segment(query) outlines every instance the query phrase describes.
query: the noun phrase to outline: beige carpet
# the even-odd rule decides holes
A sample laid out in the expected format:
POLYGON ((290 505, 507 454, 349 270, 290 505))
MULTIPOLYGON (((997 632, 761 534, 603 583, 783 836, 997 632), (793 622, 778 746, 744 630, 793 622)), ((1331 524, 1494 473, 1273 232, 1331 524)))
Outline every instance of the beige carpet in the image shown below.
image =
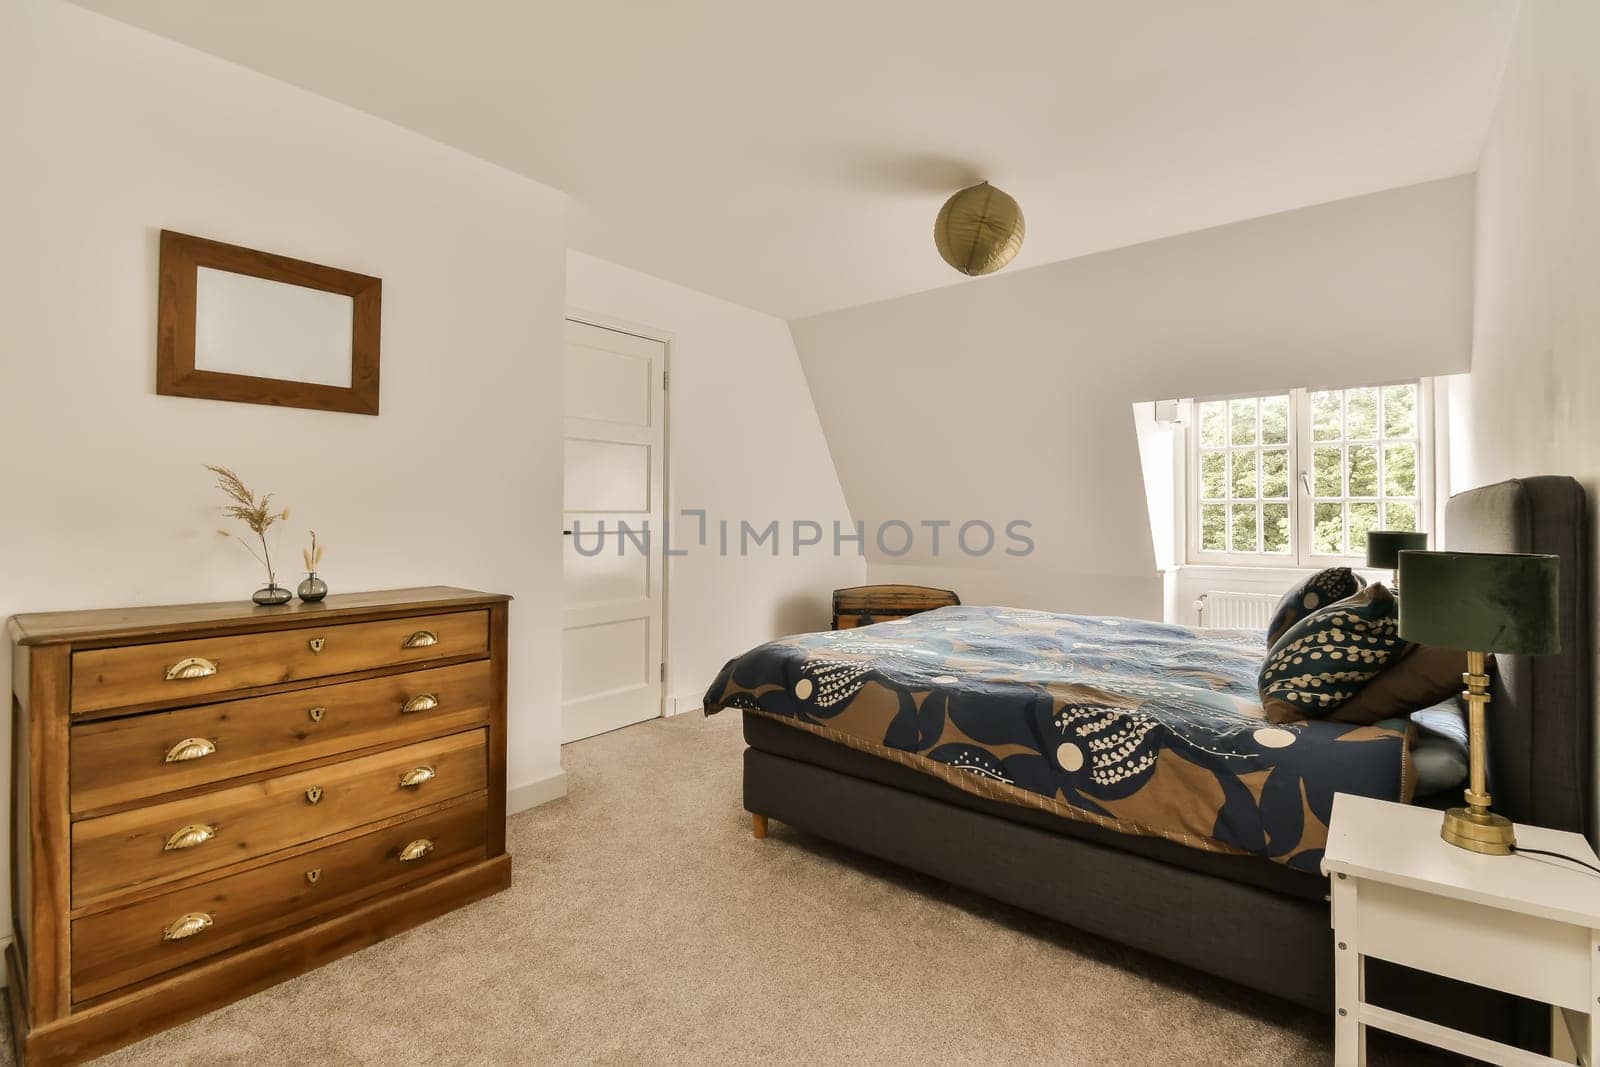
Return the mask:
POLYGON ((767 841, 754 841, 740 803, 740 720, 727 715, 655 721, 567 747, 570 797, 513 818, 508 825, 516 872, 511 890, 115 1054, 101 1062, 118 1064, 701 1062, 896 1063, 966 1062, 1299 1064, 1330 1061, 1329 1020, 824 844, 775 823, 767 841))

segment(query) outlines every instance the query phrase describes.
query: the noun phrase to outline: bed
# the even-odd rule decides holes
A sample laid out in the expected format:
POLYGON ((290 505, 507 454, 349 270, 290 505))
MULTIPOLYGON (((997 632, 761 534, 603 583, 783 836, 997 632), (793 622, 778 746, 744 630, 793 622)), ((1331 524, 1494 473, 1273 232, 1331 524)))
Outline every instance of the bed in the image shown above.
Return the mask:
MULTIPOLYGON (((782 639, 732 660, 707 694, 707 712, 737 708, 745 718, 744 805, 761 823, 768 817, 1039 914, 1303 1005, 1330 1012, 1333 970, 1326 882, 1317 871, 1327 811, 1337 790, 1409 802, 1412 786, 1407 723, 1274 725, 1263 722, 1251 692, 1264 647, 1258 635, 988 608, 948 608, 855 631, 782 639)), ((1445 544, 1457 550, 1547 552, 1561 556, 1563 653, 1548 657, 1500 657, 1489 719, 1491 776, 1497 809, 1518 821, 1590 833, 1592 766, 1586 507, 1582 488, 1569 477, 1513 480, 1457 495, 1448 503, 1445 544)), ((1536 1046, 1544 1014, 1501 996, 1374 967, 1368 973, 1375 1000, 1536 1046)))

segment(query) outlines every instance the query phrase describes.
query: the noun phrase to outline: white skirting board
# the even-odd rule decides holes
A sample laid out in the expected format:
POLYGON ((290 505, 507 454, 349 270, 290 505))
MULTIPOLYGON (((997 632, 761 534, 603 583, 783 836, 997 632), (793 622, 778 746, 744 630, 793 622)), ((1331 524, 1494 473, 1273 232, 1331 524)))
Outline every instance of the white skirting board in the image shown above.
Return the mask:
POLYGON ((567 792, 567 776, 565 770, 558 770, 544 777, 509 788, 507 794, 507 815, 513 815, 564 796, 567 792))
POLYGON ((671 717, 686 714, 703 712, 704 689, 683 692, 668 698, 664 710, 663 717, 671 717))

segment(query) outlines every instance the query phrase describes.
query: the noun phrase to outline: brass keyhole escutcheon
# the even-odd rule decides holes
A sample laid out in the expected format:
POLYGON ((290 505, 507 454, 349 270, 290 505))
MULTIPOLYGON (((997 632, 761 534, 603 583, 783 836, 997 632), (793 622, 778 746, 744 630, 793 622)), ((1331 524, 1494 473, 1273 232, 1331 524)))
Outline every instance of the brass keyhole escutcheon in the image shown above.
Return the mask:
POLYGON ((307 871, 305 875, 308 884, 314 885, 319 881, 321 873, 320 868, 314 868, 307 871))
POLYGON ((320 636, 310 639, 309 644, 311 651, 315 654, 320 654, 324 647, 325 643, 325 638, 320 636))
POLYGON ((323 720, 326 709, 320 706, 309 708, 308 715, 312 722, 319 723, 323 720))
POLYGON ((318 804, 322 798, 323 794, 323 789, 319 786, 314 786, 306 790, 306 798, 309 803, 313 805, 318 804))

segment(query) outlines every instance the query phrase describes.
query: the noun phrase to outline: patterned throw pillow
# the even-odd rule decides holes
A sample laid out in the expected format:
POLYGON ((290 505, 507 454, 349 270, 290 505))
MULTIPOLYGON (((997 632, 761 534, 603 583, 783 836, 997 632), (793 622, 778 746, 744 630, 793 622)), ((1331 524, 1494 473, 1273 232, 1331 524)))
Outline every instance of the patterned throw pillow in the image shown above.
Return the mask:
POLYGON ((1383 584, 1374 584, 1353 596, 1318 609, 1297 622, 1272 645, 1259 676, 1260 697, 1268 721, 1277 723, 1324 717, 1359 694, 1368 683, 1401 655, 1407 645, 1398 636, 1398 607, 1395 598, 1383 584))
POLYGON ((1335 567, 1320 571, 1293 587, 1281 598, 1267 627, 1267 643, 1270 648, 1292 626, 1311 612, 1354 595, 1365 587, 1365 580, 1346 567, 1335 567))

